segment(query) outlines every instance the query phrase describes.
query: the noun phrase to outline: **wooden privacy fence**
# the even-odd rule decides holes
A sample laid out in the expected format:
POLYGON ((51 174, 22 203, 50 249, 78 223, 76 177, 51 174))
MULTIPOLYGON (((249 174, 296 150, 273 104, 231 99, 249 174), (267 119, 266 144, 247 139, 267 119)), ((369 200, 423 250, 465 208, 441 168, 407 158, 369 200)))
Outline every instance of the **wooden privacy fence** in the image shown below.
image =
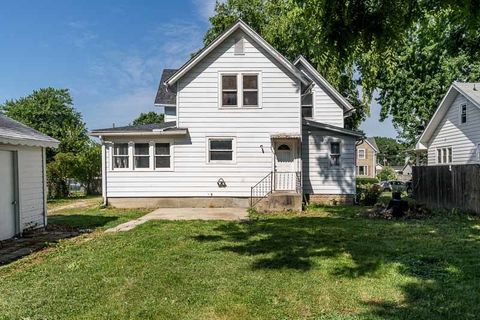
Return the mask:
POLYGON ((450 209, 457 208, 461 210, 474 212, 480 215, 480 165, 476 164, 470 165, 454 165, 432 166, 417 166, 413 167, 413 179, 412 179, 414 198, 419 202, 431 208, 441 208, 450 209))

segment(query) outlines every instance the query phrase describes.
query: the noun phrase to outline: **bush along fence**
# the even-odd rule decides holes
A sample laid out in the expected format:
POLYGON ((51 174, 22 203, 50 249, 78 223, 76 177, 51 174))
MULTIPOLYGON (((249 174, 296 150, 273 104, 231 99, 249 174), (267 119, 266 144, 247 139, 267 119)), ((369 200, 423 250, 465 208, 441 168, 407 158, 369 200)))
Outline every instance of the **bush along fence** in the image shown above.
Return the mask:
POLYGON ((442 209, 458 209, 464 211, 480 214, 480 165, 476 164, 470 165, 454 165, 432 166, 419 166, 413 167, 413 192, 415 200, 431 208, 442 209))

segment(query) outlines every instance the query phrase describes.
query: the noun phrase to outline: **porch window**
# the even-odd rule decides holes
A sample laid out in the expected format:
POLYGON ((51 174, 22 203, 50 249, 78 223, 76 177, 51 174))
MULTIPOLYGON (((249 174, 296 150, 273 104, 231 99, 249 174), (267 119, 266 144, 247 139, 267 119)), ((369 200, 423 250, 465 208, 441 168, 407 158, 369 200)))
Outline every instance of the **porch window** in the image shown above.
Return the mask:
POLYGON ((170 143, 156 143, 155 146, 155 168, 171 168, 171 164, 170 143))
POLYGON ((129 167, 129 166, 128 143, 115 143, 113 147, 113 168, 116 169, 125 169, 129 167))
POLYGON ((366 159, 366 150, 364 149, 358 149, 358 159, 366 159))
POLYGON ((135 143, 134 148, 134 168, 137 169, 149 168, 150 166, 150 158, 149 147, 149 143, 135 143))
POLYGON ((340 142, 331 142, 330 145, 330 162, 331 166, 335 166, 336 167, 340 166, 340 159, 341 153, 340 146, 340 142))
POLYGON ((255 75, 245 75, 244 73, 243 78, 243 106, 250 107, 257 107, 258 105, 258 77, 255 73, 255 75))
POLYGON ((233 162, 233 139, 220 139, 214 138, 216 139, 209 139, 208 146, 208 150, 209 162, 233 162))
POLYGON ((222 106, 230 107, 237 106, 238 95, 237 84, 237 75, 222 75, 222 106))

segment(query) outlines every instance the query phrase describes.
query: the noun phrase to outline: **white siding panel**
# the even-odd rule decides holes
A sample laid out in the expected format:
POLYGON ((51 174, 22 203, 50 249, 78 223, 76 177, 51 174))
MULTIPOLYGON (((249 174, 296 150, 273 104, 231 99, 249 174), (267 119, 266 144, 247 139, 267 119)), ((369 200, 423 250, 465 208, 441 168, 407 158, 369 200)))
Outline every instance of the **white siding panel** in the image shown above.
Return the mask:
POLYGON ((322 130, 311 129, 304 127, 302 152, 303 162, 303 178, 304 192, 308 194, 355 194, 355 138, 322 130), (330 142, 337 141, 341 143, 341 168, 331 167, 329 159, 330 142))
POLYGON ((429 143, 428 150, 428 164, 433 165, 437 164, 437 158, 436 156, 437 148, 446 147, 452 147, 453 157, 453 164, 464 164, 477 163, 476 148, 477 144, 480 143, 480 110, 462 95, 460 93, 455 99, 434 133, 429 143), (467 123, 463 124, 460 123, 460 105, 467 104, 467 123))
POLYGON ((262 49, 255 45, 249 37, 244 35, 245 56, 234 55, 234 41, 236 35, 229 38, 212 52, 178 82, 177 89, 179 127, 188 128, 189 134, 186 138, 175 138, 173 171, 111 171, 110 153, 112 148, 107 148, 107 197, 200 197, 221 196, 250 197, 250 188, 254 185, 273 169, 272 143, 271 134, 301 134, 301 129, 299 80, 290 74, 262 49), (219 109, 219 74, 223 71, 251 71, 260 72, 261 108, 231 110, 219 109), (221 165, 207 163, 207 137, 223 137, 235 137, 236 143, 236 163, 221 165), (221 178, 227 183, 225 188, 218 187, 217 182, 221 178))

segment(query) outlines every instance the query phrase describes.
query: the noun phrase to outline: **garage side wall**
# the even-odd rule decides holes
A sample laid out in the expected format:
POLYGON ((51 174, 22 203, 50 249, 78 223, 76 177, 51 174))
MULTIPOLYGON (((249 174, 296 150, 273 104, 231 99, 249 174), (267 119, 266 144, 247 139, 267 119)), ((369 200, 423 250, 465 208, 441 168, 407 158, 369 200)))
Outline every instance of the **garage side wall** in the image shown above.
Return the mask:
POLYGON ((44 216, 44 200, 45 202, 44 194, 43 165, 42 148, 38 147, 14 146, 0 145, 0 149, 4 150, 17 151, 18 161, 18 190, 20 221, 20 233, 26 229, 42 227, 45 223, 44 216))

